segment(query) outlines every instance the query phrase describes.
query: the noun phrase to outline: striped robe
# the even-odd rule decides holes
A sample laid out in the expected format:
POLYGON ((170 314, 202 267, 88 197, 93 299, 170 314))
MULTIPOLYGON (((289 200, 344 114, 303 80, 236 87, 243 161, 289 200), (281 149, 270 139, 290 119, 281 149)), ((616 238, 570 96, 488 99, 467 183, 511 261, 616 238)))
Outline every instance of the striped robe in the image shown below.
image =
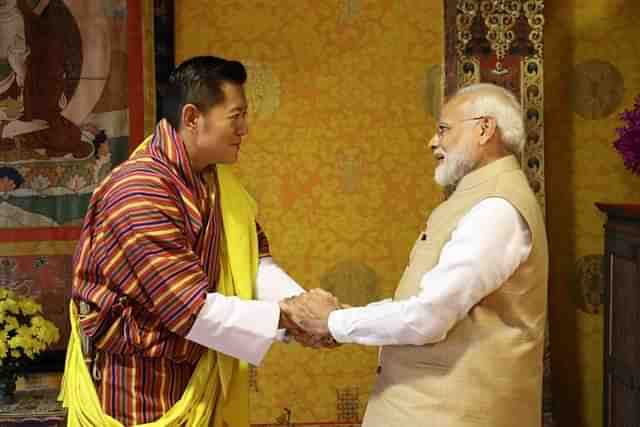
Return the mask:
MULTIPOLYGON (((164 120, 157 125, 151 144, 110 173, 93 194, 74 258, 72 293, 74 300, 87 302, 91 308, 90 314, 82 317, 80 325, 84 334, 91 338, 97 354, 94 371, 100 376, 96 386, 104 411, 127 426, 155 421, 181 397, 204 348, 184 339, 205 301, 206 293, 215 291, 219 273, 222 225, 219 198, 211 201, 210 192, 203 178, 192 171, 185 147, 173 128, 164 120)), ((257 225, 261 257, 268 254, 268 241, 257 225)))

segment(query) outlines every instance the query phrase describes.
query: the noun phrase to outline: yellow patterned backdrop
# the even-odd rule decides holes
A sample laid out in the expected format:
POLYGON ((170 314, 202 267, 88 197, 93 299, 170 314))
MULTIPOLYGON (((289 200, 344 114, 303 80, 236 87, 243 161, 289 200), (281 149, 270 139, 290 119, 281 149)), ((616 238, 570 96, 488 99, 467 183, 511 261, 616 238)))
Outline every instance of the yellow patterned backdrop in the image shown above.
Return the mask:
MULTIPOLYGON (((237 172, 261 205, 260 221, 269 235, 273 254, 284 268, 306 287, 327 287, 350 303, 362 304, 391 295, 407 260, 408 252, 430 209, 436 205, 442 196, 432 179, 434 164, 426 146, 436 124, 430 114, 440 86, 434 79, 433 67, 443 61, 443 13, 441 1, 280 0, 276 1, 204 0, 182 0, 176 10, 176 54, 178 62, 195 55, 209 54, 242 60, 249 68, 248 90, 252 107, 251 133, 243 146, 237 172)), ((252 396, 252 423, 271 423, 288 408, 295 422, 351 421, 362 415, 376 366, 376 350, 349 346, 336 351, 310 351, 295 345, 277 345, 256 373, 252 396)))
MULTIPOLYGON (((404 266, 410 245, 429 210, 437 204, 441 194, 432 181, 433 163, 424 145, 435 124, 428 112, 438 111, 439 66, 442 62, 443 26, 442 1, 378 0, 244 0, 181 0, 177 12, 177 60, 200 54, 214 54, 240 59, 248 64, 251 74, 248 86, 254 110, 250 136, 244 145, 238 171, 261 204, 261 221, 269 233, 274 254, 287 270, 307 287, 329 287, 349 302, 360 303, 390 295, 404 266)), ((555 416, 560 427, 601 427, 602 347, 602 316, 578 310, 576 262, 585 256, 602 253, 603 219, 593 202, 640 202, 640 179, 626 171, 611 145, 620 122, 617 116, 640 92, 640 2, 629 0, 566 0, 545 2, 545 115, 547 215, 551 250, 550 319, 553 359, 555 416)), ((252 423, 271 423, 288 408, 296 422, 349 420, 353 409, 361 416, 375 369, 376 351, 348 346, 336 351, 313 352, 294 345, 277 345, 252 381, 252 423)))
POLYGON ((640 94, 640 30, 637 22, 640 17, 640 2, 628 0, 565 0, 545 2, 545 91, 547 95, 545 105, 547 212, 551 252, 550 315, 556 414, 559 426, 582 427, 597 427, 602 425, 602 351, 603 323, 602 314, 588 314, 576 307, 581 290, 577 289, 576 262, 587 255, 603 253, 603 217, 594 206, 594 202, 640 202, 640 178, 625 170, 621 159, 610 144, 616 139, 615 128, 621 125, 618 115, 623 109, 632 107, 634 98, 640 94))

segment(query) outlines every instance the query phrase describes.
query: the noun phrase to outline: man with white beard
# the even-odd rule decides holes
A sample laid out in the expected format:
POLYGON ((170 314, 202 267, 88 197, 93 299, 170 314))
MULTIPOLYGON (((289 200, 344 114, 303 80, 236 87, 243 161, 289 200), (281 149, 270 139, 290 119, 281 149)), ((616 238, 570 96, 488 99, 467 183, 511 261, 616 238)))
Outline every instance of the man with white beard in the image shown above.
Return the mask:
POLYGON ((332 336, 337 342, 382 346, 377 381, 371 394, 363 423, 363 427, 479 427, 540 427, 542 408, 543 349, 547 302, 548 251, 543 216, 518 160, 523 149, 525 134, 521 108, 515 97, 505 89, 489 84, 476 84, 459 91, 444 105, 436 133, 428 144, 438 162, 434 177, 440 185, 453 188, 451 196, 433 211, 423 232, 418 237, 393 300, 340 310, 334 297, 322 290, 314 290, 291 304, 300 306, 294 320, 309 333, 332 336))

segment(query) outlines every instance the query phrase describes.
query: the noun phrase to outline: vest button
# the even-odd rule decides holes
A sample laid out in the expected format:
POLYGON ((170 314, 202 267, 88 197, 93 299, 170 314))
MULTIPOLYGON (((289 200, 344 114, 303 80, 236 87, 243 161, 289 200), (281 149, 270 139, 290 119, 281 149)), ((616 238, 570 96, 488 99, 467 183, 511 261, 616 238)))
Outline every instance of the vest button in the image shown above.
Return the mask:
POLYGON ((378 366, 376 370, 376 372, 378 375, 381 374, 382 370, 382 366, 378 366))

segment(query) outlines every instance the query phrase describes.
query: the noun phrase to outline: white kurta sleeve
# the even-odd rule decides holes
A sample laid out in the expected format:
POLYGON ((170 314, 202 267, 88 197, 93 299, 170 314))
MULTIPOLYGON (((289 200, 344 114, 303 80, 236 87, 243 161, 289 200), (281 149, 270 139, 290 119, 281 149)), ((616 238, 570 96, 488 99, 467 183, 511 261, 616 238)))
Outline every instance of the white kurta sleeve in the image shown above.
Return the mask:
MULTIPOLYGON (((262 301, 278 302, 286 298, 304 293, 306 291, 283 270, 275 263, 272 257, 262 257, 260 261, 258 269, 256 284, 256 299, 262 301)), ((282 342, 289 342, 285 329, 279 329, 275 340, 282 342)))
POLYGON ((278 330, 280 311, 278 304, 274 302, 260 301, 248 301, 235 297, 230 297, 217 293, 209 293, 204 304, 191 329, 185 338, 201 345, 248 362, 256 366, 260 364, 273 342, 278 336, 278 330))
POLYGON ((363 307, 334 311, 329 318, 329 328, 336 341, 343 343, 356 343, 366 345, 422 345, 443 340, 451 328, 466 315, 473 306, 500 287, 529 255, 531 250, 531 235, 528 226, 517 210, 503 198, 488 198, 476 205, 460 220, 450 239, 443 248, 437 265, 423 276, 421 283, 421 291, 417 296, 401 301, 383 301, 363 307))
POLYGON ((289 297, 298 295, 305 292, 305 289, 303 288, 276 264, 272 257, 265 257, 260 259, 257 276, 256 285, 256 299, 263 301, 268 301, 277 302, 289 297))
POLYGON ((192 328, 186 338, 207 347, 249 362, 255 365, 259 364, 274 341, 286 341, 286 331, 278 328, 280 313, 278 302, 288 297, 304 293, 304 289, 299 285, 276 264, 271 257, 262 257, 259 262, 256 284, 255 296, 257 301, 244 301, 234 297, 227 297, 217 293, 208 294, 207 299, 192 328))

